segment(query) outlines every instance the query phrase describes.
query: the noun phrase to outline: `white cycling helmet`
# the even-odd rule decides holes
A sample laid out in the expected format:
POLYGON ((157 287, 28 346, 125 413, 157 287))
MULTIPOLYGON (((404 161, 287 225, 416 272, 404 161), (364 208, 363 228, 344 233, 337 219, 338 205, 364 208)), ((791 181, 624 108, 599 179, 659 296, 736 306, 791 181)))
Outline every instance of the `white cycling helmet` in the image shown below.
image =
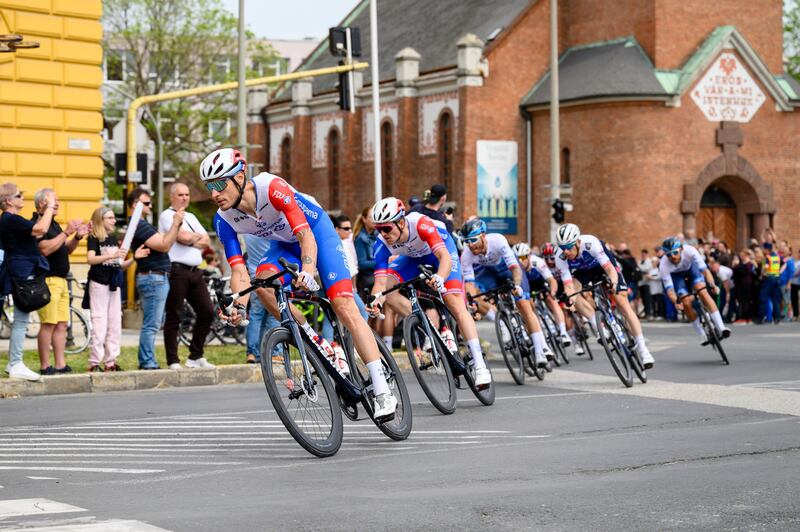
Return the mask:
POLYGON ((247 164, 240 151, 232 148, 222 148, 214 151, 204 158, 200 166, 200 178, 202 182, 232 177, 245 168, 247 164))
POLYGON ((568 223, 560 226, 557 231, 557 245, 560 247, 572 247, 579 239, 581 235, 578 226, 574 224, 568 223))
POLYGON ((373 206, 371 214, 372 220, 375 224, 386 224, 399 221, 401 219, 405 216, 405 208, 402 201, 394 197, 389 197, 379 201, 373 206))
POLYGON ((530 246, 524 242, 519 242, 513 246, 513 250, 516 256, 516 257, 525 256, 529 256, 531 252, 530 246))

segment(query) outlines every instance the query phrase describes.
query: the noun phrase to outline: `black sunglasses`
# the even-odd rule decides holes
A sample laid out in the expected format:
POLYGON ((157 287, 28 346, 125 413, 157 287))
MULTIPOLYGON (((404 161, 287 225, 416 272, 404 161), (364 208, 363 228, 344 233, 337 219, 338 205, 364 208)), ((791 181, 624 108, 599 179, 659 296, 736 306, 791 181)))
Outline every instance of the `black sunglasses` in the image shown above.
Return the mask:
POLYGON ((352 231, 352 227, 351 226, 343 227, 345 226, 340 226, 338 229, 346 231, 352 231))
POLYGON ((151 202, 149 201, 142 201, 141 203, 146 206, 151 206, 151 202))
POLYGON ((376 229, 380 232, 385 234, 390 232, 394 229, 394 225, 382 226, 384 225, 380 226, 376 226, 376 229))

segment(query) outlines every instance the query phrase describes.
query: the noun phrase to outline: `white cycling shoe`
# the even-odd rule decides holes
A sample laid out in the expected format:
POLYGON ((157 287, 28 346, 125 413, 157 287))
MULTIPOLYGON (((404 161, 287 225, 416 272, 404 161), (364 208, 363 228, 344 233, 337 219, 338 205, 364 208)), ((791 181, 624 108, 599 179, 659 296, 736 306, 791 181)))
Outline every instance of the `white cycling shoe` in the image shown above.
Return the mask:
POLYGON ((384 393, 376 396, 374 402, 374 418, 378 421, 384 422, 392 420, 394 417, 398 402, 396 398, 390 393, 384 393))
POLYGON ((542 353, 546 358, 547 361, 551 361, 555 358, 553 353, 547 345, 544 345, 543 348, 542 353))
POLYGON ((487 367, 483 367, 475 370, 475 384, 479 389, 487 387, 492 383, 492 377, 490 372, 487 367))
POLYGON ((535 353, 535 362, 537 367, 542 369, 546 369, 548 362, 548 360, 543 353, 535 353))
POLYGON ((644 368, 645 369, 651 369, 654 365, 654 359, 652 355, 647 348, 640 348, 639 351, 644 368))
POLYGON ((581 344, 576 344, 575 347, 575 353, 577 356, 581 356, 585 354, 585 351, 581 344))
POLYGON ((725 326, 720 330, 721 337, 724 339, 728 339, 731 335, 731 330, 729 327, 725 326))

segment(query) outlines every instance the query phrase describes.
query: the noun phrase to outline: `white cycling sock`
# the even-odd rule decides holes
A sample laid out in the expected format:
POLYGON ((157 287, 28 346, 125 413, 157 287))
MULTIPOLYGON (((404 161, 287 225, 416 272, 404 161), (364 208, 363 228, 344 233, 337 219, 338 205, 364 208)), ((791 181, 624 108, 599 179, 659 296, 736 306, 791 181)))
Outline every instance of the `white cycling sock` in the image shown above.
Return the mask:
POLYGON ((373 392, 375 396, 385 393, 391 393, 382 368, 382 361, 380 359, 367 363, 366 365, 368 369, 373 386, 373 392))
POLYGON ((712 320, 719 331, 722 331, 725 327, 720 313, 718 309, 717 311, 711 313, 712 320))
POLYGON ((485 315, 486 319, 490 321, 491 322, 495 322, 496 312, 494 309, 490 309, 485 315))
POLYGON ((536 354, 543 355, 543 347, 545 344, 545 339, 543 333, 540 331, 532 333, 532 337, 534 346, 534 351, 536 354))
POLYGON ((571 338, 573 341, 577 342, 577 335, 576 330, 574 327, 568 330, 568 334, 571 338))
POLYGON ((475 339, 467 340, 467 345, 469 349, 472 356, 474 367, 477 369, 482 368, 486 366, 482 351, 480 344, 480 340, 476 337, 475 339))
POLYGON ((562 336, 563 335, 567 333, 565 323, 560 323, 558 324, 559 332, 562 336))
POLYGON ((392 351, 393 347, 392 345, 393 341, 393 336, 383 336, 382 339, 384 343, 389 350, 390 351, 392 351))
POLYGON ((693 326, 697 332, 701 337, 705 337, 705 333, 699 318, 698 318, 691 322, 693 326))
POLYGON ((645 339, 643 335, 640 335, 635 337, 635 341, 638 349, 643 350, 647 350, 645 339))

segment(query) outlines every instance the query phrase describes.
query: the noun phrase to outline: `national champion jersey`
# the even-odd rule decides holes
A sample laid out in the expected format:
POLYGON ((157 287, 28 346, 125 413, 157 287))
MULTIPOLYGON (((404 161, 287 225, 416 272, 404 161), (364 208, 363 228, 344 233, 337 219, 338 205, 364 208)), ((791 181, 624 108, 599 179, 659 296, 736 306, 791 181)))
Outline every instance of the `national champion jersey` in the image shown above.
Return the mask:
POLYGON ((542 258, 532 254, 529 256, 530 268, 527 272, 528 279, 531 281, 536 281, 542 279, 546 281, 553 277, 553 275, 543 258, 542 258))
POLYGON ((389 257, 396 255, 418 258, 432 254, 439 249, 447 247, 445 243, 450 237, 444 224, 417 212, 406 213, 405 218, 409 233, 407 241, 388 244, 380 233, 373 247, 376 264, 375 269, 375 275, 386 275, 389 257))
POLYGON ((591 270, 598 267, 602 267, 610 262, 614 265, 614 261, 606 254, 605 245, 596 237, 592 235, 581 235, 580 242, 577 256, 573 259, 567 259, 563 250, 556 255, 556 262, 555 267, 562 281, 566 283, 572 281, 572 272, 577 271, 591 270))
POLYGON ((486 251, 482 254, 473 254, 469 247, 464 248, 461 258, 461 263, 463 275, 466 282, 475 282, 475 275, 486 269, 498 272, 509 270, 514 267, 519 267, 519 263, 507 240, 503 235, 496 233, 486 234, 486 251))
POLYGON ((251 179, 255 187, 256 201, 256 215, 252 216, 237 209, 218 210, 214 218, 214 227, 224 247, 227 259, 230 265, 244 264, 241 248, 237 234, 252 234, 268 240, 286 242, 298 242, 296 234, 303 229, 313 229, 322 216, 327 216, 322 208, 313 197, 299 192, 280 177, 264 172, 251 179))
POLYGON ((689 271, 694 266, 701 272, 707 269, 705 260, 696 248, 688 244, 684 244, 682 249, 680 262, 676 265, 671 262, 666 254, 661 257, 659 264, 659 272, 665 289, 669 289, 673 288, 672 273, 683 273, 689 271))

